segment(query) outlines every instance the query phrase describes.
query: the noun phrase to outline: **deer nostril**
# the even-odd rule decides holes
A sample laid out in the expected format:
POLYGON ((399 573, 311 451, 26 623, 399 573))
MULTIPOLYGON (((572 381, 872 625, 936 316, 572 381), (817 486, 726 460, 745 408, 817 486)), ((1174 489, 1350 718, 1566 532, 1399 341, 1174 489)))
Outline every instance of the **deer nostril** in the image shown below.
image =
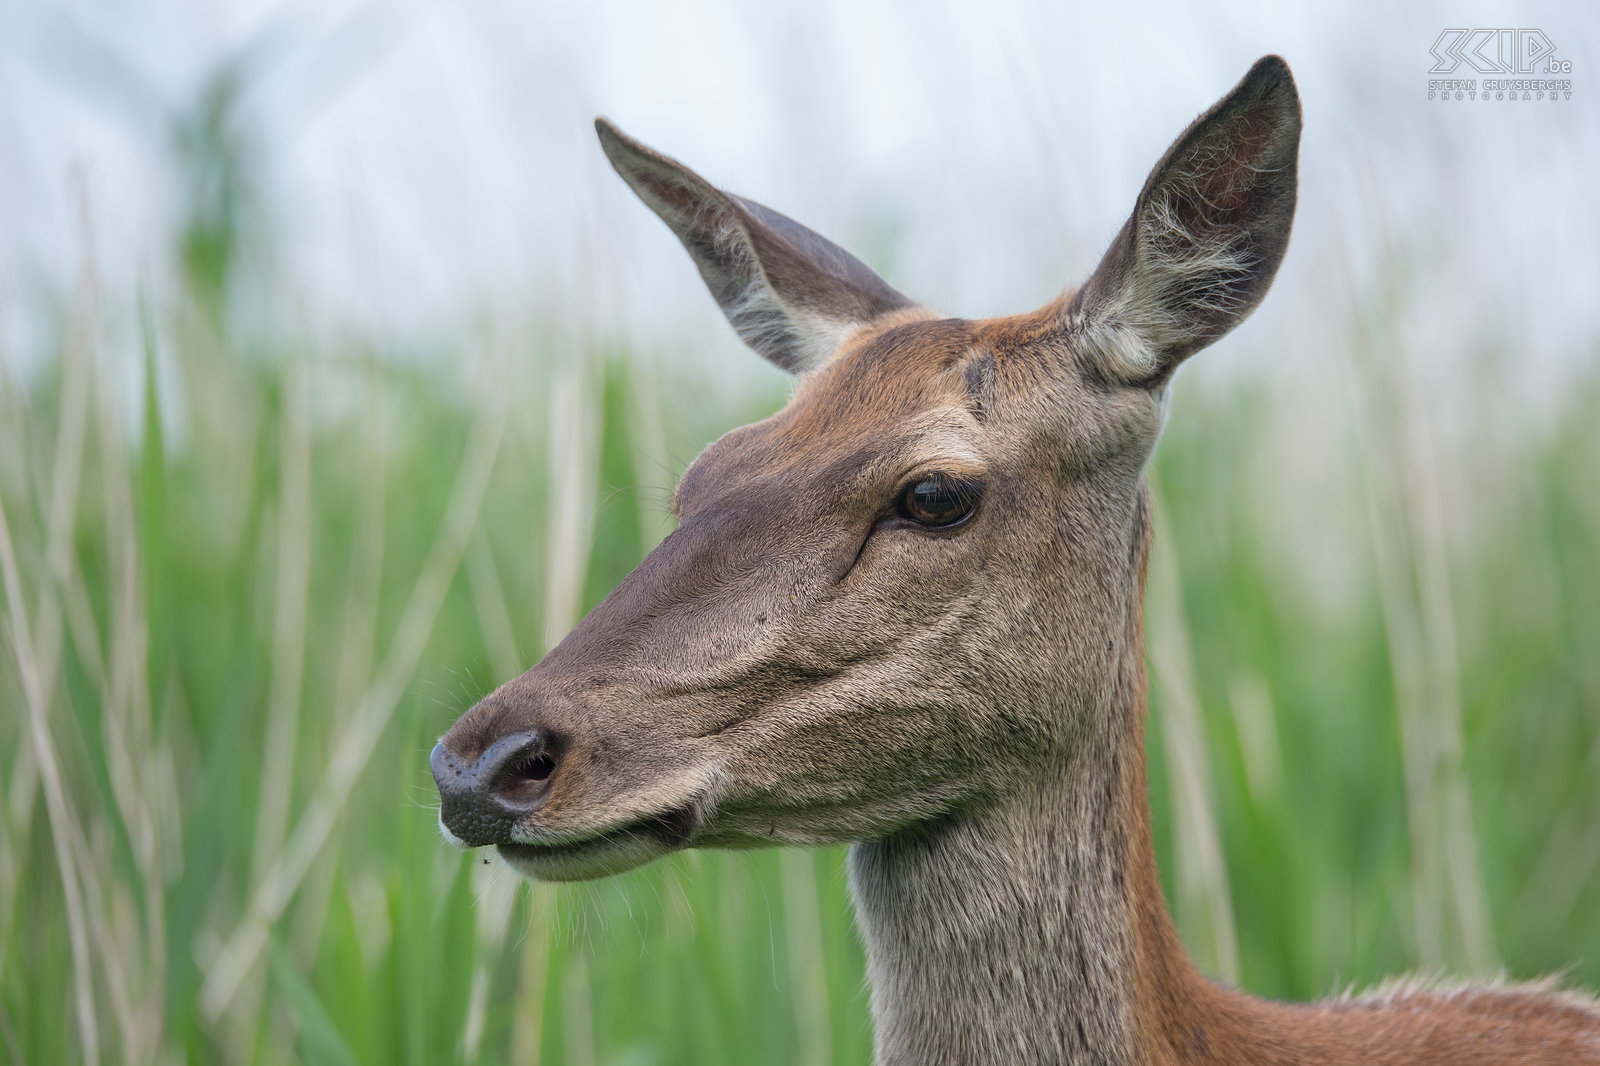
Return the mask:
POLYGON ((500 737, 469 763, 457 759, 441 741, 430 755, 430 765, 439 788, 441 822, 459 840, 469 846, 506 842, 516 821, 544 800, 558 761, 559 748, 552 748, 539 732, 528 731, 500 737))
POLYGON ((520 758, 509 766, 496 785, 494 791, 496 798, 508 806, 515 807, 527 805, 541 796, 555 768, 555 760, 544 751, 530 756, 520 758))

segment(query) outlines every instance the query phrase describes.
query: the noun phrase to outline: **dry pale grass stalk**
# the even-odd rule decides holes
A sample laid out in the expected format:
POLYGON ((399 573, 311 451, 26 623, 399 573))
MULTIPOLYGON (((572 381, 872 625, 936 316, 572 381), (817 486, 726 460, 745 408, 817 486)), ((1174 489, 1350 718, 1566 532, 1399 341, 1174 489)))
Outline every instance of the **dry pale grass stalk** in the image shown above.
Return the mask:
MULTIPOLYGON (((1413 380, 1417 370, 1403 343, 1384 345, 1383 371, 1378 364, 1376 334, 1356 338, 1354 368, 1376 431, 1364 459, 1369 528, 1397 704, 1413 862, 1411 882, 1412 916, 1418 961, 1432 968, 1445 964, 1448 943, 1460 942, 1468 966, 1480 973, 1492 968, 1496 955, 1476 849, 1462 741, 1458 659, 1449 576, 1450 551, 1440 485, 1445 472, 1434 453, 1432 431, 1421 385, 1413 380), (1445 926, 1453 914, 1457 937, 1452 940, 1445 926)), ((1399 334, 1390 327, 1383 336, 1399 334)))
MULTIPOLYGON (((372 680, 384 551, 388 461, 388 404, 383 379, 376 364, 368 360, 363 370, 360 469, 350 553, 330 714, 332 730, 340 729, 372 680)), ((314 956, 326 920, 337 870, 330 860, 320 872, 313 872, 299 894, 292 942, 297 959, 307 966, 314 956)))
MULTIPOLYGON (((461 1057, 463 1062, 476 1062, 480 1057, 487 1019, 490 966, 507 942, 507 931, 517 898, 520 881, 500 866, 474 861, 468 869, 476 890, 474 912, 477 937, 482 949, 475 962, 466 1020, 461 1035, 461 1057)), ((538 1010, 538 1004, 533 1002, 531 1009, 538 1010)))
POLYGON ((1397 704, 1413 862, 1411 904, 1419 963, 1433 968, 1445 964, 1448 944, 1459 943, 1471 970, 1482 973, 1492 969, 1496 955, 1478 857, 1461 732, 1461 676, 1450 585, 1450 548, 1442 502, 1445 471, 1434 452, 1434 433, 1415 362, 1403 343, 1378 340, 1398 335, 1397 324, 1358 337, 1350 347, 1366 410, 1373 411, 1374 434, 1365 455, 1368 519, 1397 704), (1445 926, 1452 915, 1458 936, 1452 941, 1445 926))
POLYGON ((100 904, 89 912, 96 925, 96 942, 104 963, 104 983, 121 1030, 124 1059, 131 1064, 153 1057, 163 1025, 166 967, 160 828, 150 807, 155 790, 148 776, 161 765, 155 755, 149 673, 150 636, 130 467, 115 413, 115 399, 101 378, 96 391, 110 583, 106 685, 101 689, 101 716, 106 768, 121 825, 125 826, 144 902, 143 929, 130 917, 138 912, 133 887, 112 874, 102 883, 98 871, 115 867, 81 846, 86 893, 100 904))
POLYGON ((337 679, 334 691, 334 714, 342 721, 343 709, 354 707, 372 679, 385 539, 385 518, 388 463, 388 408, 382 378, 375 366, 367 365, 363 420, 362 474, 350 555, 349 578, 341 628, 337 679))
MULTIPOLYGON (((284 369, 279 444, 279 489, 275 520, 276 546, 271 662, 262 764, 250 876, 256 882, 263 876, 270 860, 282 847, 294 785, 305 653, 311 557, 311 432, 309 367, 297 361, 284 369)), ((279 1010, 264 1035, 273 1054, 289 1058, 293 1047, 293 1020, 279 1010)), ((314 877, 311 892, 301 894, 326 902, 328 876, 314 877)), ((257 1000, 266 994, 266 982, 255 982, 247 994, 257 1000)), ((235 1012, 248 1017, 260 1008, 254 1006, 235 1012)))
POLYGON ((267 707, 265 744, 251 875, 258 882, 272 857, 280 850, 286 830, 293 784, 306 640, 311 549, 311 441, 308 369, 302 364, 294 364, 285 373, 277 532, 277 554, 271 671, 267 707))
POLYGON ((71 843, 82 836, 67 798, 49 724, 50 709, 54 704, 63 632, 59 593, 73 578, 73 539, 85 448, 98 291, 87 188, 80 173, 75 176, 81 248, 78 293, 63 369, 62 405, 50 484, 51 493, 45 537, 45 576, 40 585, 37 619, 30 628, 11 533, 4 509, 0 504, 0 562, 5 580, 11 639, 23 688, 31 743, 20 747, 12 771, 8 808, 19 828, 31 819, 33 790, 40 781, 45 786, 46 808, 66 905, 81 1050, 87 1062, 99 1061, 100 1052, 89 956, 88 916, 79 875, 81 861, 71 843))
POLYGON ((599 460, 599 419, 588 366, 581 365, 561 370, 551 388, 549 469, 551 478, 550 527, 547 540, 544 616, 546 649, 553 647, 577 621, 589 557, 599 460))
MULTIPOLYGON (((516 901, 519 882, 499 866, 474 863, 470 870, 477 886, 475 913, 478 939, 484 949, 475 962, 467 1016, 461 1039, 462 1058, 466 1063, 479 1061, 487 1018, 490 963, 506 940, 507 926, 516 901)), ((475 529, 468 547, 465 568, 478 621, 497 679, 507 679, 521 672, 522 666, 510 614, 490 544, 482 529, 475 529)), ((542 960, 546 952, 525 944, 523 951, 542 960)), ((541 1000, 525 1000, 537 1005, 541 1000)), ((526 1013, 538 1013, 536 1007, 526 1013)))
MULTIPOLYGON (((548 454, 551 484, 544 599, 544 653, 554 646, 578 620, 591 543, 595 491, 599 480, 599 400, 593 385, 594 373, 587 360, 560 372, 551 390, 548 454)), ((570 966, 562 984, 562 996, 581 1025, 573 1031, 578 1045, 568 1049, 571 1061, 594 1061, 591 992, 587 965, 570 966)), ((554 962, 546 941, 539 937, 538 946, 524 945, 517 1001, 542 1005, 554 962)), ((542 1021, 539 1009, 522 1014, 512 1032, 511 1059, 520 1066, 539 1062, 542 1021)), ((548 911, 554 895, 544 886, 535 886, 533 905, 548 911)))
POLYGON ((595 1066, 596 1056, 592 993, 587 957, 581 951, 568 966, 561 990, 564 1007, 564 1032, 566 1036, 565 1061, 570 1066, 595 1066))
MULTIPOLYGON (((1416 430, 1413 448, 1408 451, 1410 491, 1404 496, 1414 512, 1407 526, 1412 532, 1412 566, 1416 573, 1428 653, 1430 709, 1441 773, 1445 862, 1467 963, 1475 972, 1489 972, 1497 962, 1472 822, 1462 734, 1459 654, 1449 570, 1451 555, 1441 491, 1447 468, 1438 461, 1429 411, 1414 399, 1418 391, 1410 381, 1404 395, 1416 430)), ((1412 363, 1408 359, 1400 369, 1408 378, 1412 363)))
MULTIPOLYGON (((76 297, 63 359, 61 405, 52 464, 48 482, 50 497, 45 535, 45 564, 33 628, 45 711, 53 707, 62 637, 61 596, 72 582, 74 561, 73 542, 87 434, 87 423, 98 301, 97 273, 93 252, 92 227, 86 190, 80 173, 74 177, 77 185, 80 237, 80 269, 76 297)), ((20 745, 9 778, 7 808, 18 830, 30 821, 39 774, 32 746, 20 745)))
POLYGON ((481 632, 488 650, 491 666, 497 679, 506 680, 519 674, 523 669, 508 606, 490 545, 482 530, 477 529, 470 542, 465 562, 469 585, 481 632))
POLYGON ((1162 688, 1163 735, 1171 787, 1177 897, 1174 903, 1181 922, 1194 938, 1196 960, 1225 981, 1238 983, 1239 959, 1228 874, 1212 807, 1209 760, 1196 677, 1181 599, 1181 577, 1173 539, 1154 485, 1155 540, 1151 555, 1147 605, 1151 636, 1149 652, 1157 684, 1162 688))
POLYGON ((48 726, 43 683, 26 619, 19 574, 4 505, 0 502, 0 573, 5 585, 11 640, 23 689, 31 741, 42 784, 67 915, 69 942, 73 959, 74 997, 82 1052, 86 1063, 99 1062, 100 1054, 90 966, 87 922, 81 888, 70 841, 75 833, 75 818, 67 801, 60 766, 48 726))
POLYGON ((1442 966, 1444 934, 1442 901, 1446 890, 1438 857, 1439 819, 1432 778, 1435 757, 1430 743, 1421 669, 1421 639, 1415 613, 1410 607, 1405 574, 1393 543, 1396 538, 1385 519, 1376 482, 1382 476, 1369 466, 1371 497, 1368 508, 1374 561, 1395 692, 1407 802, 1407 816, 1412 848, 1411 892, 1413 937, 1418 961, 1429 969, 1442 966))
MULTIPOLYGON (((520 969, 515 997, 516 1002, 534 1005, 529 1009, 517 1012, 512 1022, 509 1061, 515 1066, 538 1066, 541 1050, 543 1013, 542 1008, 552 964, 547 945, 547 936, 542 933, 524 944, 520 956, 520 969), (531 950, 536 942, 540 950, 531 950)), ((533 886, 534 904, 544 903, 543 909, 536 906, 536 912, 548 909, 549 893, 546 886, 533 886)))

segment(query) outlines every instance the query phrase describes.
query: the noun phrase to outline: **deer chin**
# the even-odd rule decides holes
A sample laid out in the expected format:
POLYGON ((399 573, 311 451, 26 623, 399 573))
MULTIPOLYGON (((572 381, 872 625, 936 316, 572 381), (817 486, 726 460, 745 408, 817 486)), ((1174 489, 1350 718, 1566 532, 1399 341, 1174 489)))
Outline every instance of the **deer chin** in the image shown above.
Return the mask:
POLYGON ((580 839, 546 843, 509 843, 497 845, 500 855, 515 872, 531 880, 553 882, 591 880, 622 873, 689 846, 699 826, 699 814, 691 804, 637 819, 580 839))

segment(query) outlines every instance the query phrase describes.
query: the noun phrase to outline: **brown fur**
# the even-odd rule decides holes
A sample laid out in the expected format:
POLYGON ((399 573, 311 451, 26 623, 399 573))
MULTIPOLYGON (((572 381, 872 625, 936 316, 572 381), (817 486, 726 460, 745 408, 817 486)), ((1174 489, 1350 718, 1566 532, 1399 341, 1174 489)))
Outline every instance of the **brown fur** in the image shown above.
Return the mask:
POLYGON ((440 812, 448 834, 478 832, 525 875, 555 879, 602 877, 680 848, 851 842, 851 885, 867 947, 881 1063, 1054 1062, 1126 1064, 1571 1063, 1600 1061, 1600 1014, 1592 1001, 1542 985, 1445 990, 1416 987, 1302 1007, 1271 1003, 1208 982, 1187 958, 1163 903, 1151 838, 1144 751, 1146 692, 1141 604, 1151 528, 1142 475, 1164 419, 1167 383, 1180 361, 1230 329, 1263 298, 1287 246, 1294 205, 1300 106, 1286 64, 1270 56, 1183 134, 1151 174, 1128 222, 1085 287, 1032 314, 979 322, 942 318, 910 304, 849 255, 775 212, 730 195, 602 123, 601 139, 621 174, 680 236, 727 315, 761 354, 804 374, 792 402, 770 419, 729 432, 692 463, 674 495, 679 527, 543 661, 465 714, 443 739, 436 773, 465 771, 494 790, 504 769, 479 757, 498 739, 530 737, 552 773, 516 786, 532 802, 501 821, 440 812), (918 528, 895 509, 903 491, 937 471, 983 487, 972 517, 949 528, 918 528))

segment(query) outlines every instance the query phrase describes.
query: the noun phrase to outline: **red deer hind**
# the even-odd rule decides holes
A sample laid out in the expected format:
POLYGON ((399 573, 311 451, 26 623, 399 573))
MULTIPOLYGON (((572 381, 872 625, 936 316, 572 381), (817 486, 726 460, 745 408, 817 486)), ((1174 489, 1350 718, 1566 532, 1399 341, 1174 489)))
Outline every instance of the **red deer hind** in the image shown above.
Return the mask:
POLYGON ((977 321, 941 317, 902 295, 847 252, 776 211, 718 188, 600 119, 600 144, 623 178, 679 237, 729 320, 749 346, 800 379, 788 406, 709 445, 682 476, 673 501, 678 527, 540 663, 463 714, 432 753, 445 836, 462 847, 491 846, 529 878, 570 881, 611 875, 683 848, 850 844, 850 883, 867 946, 879 1063, 1308 1064, 1600 1063, 1600 1013, 1593 1000, 1546 985, 1448 988, 1401 984, 1374 995, 1298 1006, 1265 1001, 1206 980, 1187 957, 1163 903, 1151 838, 1144 746, 1146 688, 1141 599, 1152 525, 1142 473, 1162 426, 1169 382, 1180 363, 1236 326, 1265 295, 1287 247, 1295 205, 1301 108, 1288 65, 1271 55, 1183 132, 1150 174, 1127 221, 1087 283, 1033 314, 977 321))

